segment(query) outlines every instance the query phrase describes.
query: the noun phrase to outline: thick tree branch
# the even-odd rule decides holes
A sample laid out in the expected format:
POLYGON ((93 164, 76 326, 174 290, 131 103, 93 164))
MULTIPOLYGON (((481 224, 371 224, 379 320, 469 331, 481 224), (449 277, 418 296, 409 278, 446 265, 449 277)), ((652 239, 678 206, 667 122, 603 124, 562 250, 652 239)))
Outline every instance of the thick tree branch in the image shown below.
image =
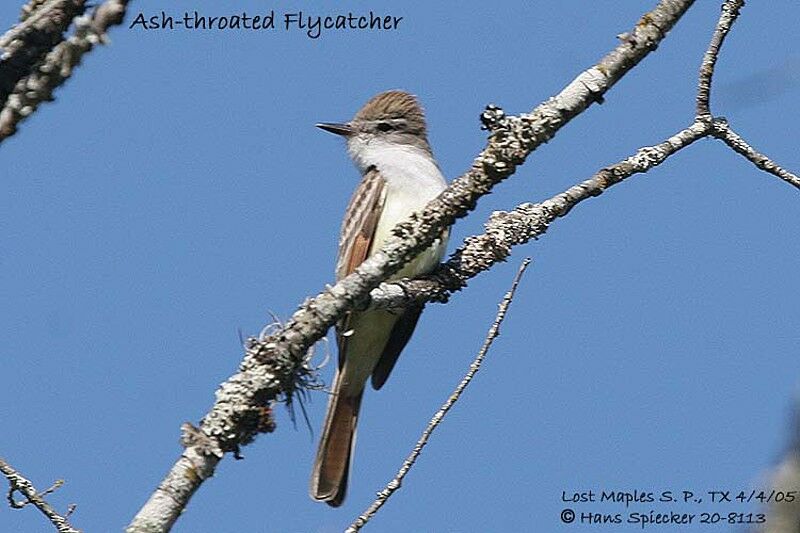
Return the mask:
POLYGON ((7 495, 7 499, 11 508, 20 509, 31 503, 45 515, 60 533, 82 533, 77 529, 71 526, 67 519, 72 510, 71 509, 63 516, 56 512, 44 498, 44 497, 63 485, 63 481, 59 480, 50 488, 40 493, 35 488, 32 483, 1 458, 0 459, 0 470, 9 482, 9 489, 7 495), (13 497, 16 491, 25 497, 25 501, 18 501, 13 497))
MULTIPOLYGON (((3 59, 25 46, 27 37, 38 30, 37 23, 41 22, 46 18, 51 18, 48 22, 52 24, 64 18, 65 10, 70 8, 65 4, 75 4, 74 0, 33 0, 37 3, 28 4, 23 6, 20 18, 20 23, 16 24, 0 37, 0 49, 4 50, 3 59)), ((67 18, 66 22, 70 23, 73 17, 67 18)))
POLYGON ((600 101, 607 90, 654 49, 694 1, 690 0, 661 0, 654 10, 642 17, 633 30, 625 36, 622 43, 595 66, 582 73, 560 93, 539 106, 532 113, 508 118, 497 108, 488 109, 483 122, 491 132, 488 145, 474 161, 471 169, 456 180, 420 214, 395 228, 393 237, 352 274, 303 304, 282 329, 268 339, 249 339, 240 371, 222 384, 216 395, 216 402, 201 423, 200 432, 207 437, 201 450, 186 450, 158 490, 180 497, 172 498, 151 498, 128 527, 128 531, 167 531, 187 503, 191 495, 214 469, 224 452, 237 452, 240 446, 248 444, 260 432, 271 429, 272 425, 264 406, 284 395, 290 396, 307 373, 306 352, 349 309, 368 298, 369 292, 432 242, 447 227, 473 209, 478 199, 511 174, 535 148, 552 138, 559 129, 594 102, 600 101), (196 462, 191 468, 192 476, 178 475, 187 454, 196 462), (168 479, 181 486, 164 486, 168 479))
POLYGON ((48 4, 52 0, 29 0, 29 2, 22 7, 20 17, 20 21, 24 22, 35 14, 38 13, 41 8, 48 4))
MULTIPOLYGON (((92 14, 74 18, 76 28, 74 34, 54 47, 30 72, 14 83, 7 99, 0 100, 0 105, 5 104, 0 113, 0 142, 17 132, 17 124, 32 114, 37 109, 39 104, 53 99, 52 92, 71 76, 73 68, 79 64, 83 56, 91 50, 95 44, 106 42, 106 32, 110 26, 120 24, 123 19, 128 0, 107 0, 94 10, 92 14)), ((47 9, 46 5, 38 8, 23 24, 38 16, 39 12, 47 9)))
POLYGON ((0 38, 0 48, 3 52, 0 62, 0 107, 4 106, 10 95, 19 81, 30 73, 36 64, 59 43, 63 41, 64 34, 73 21, 84 9, 84 0, 50 0, 34 12, 22 22, 14 27, 0 38))
POLYGON ((405 477, 413 466, 433 433, 449 411, 459 399, 480 368, 495 339, 499 336, 500 329, 521 279, 531 261, 527 257, 519 267, 509 290, 498 305, 498 311, 481 347, 470 366, 468 371, 452 393, 431 419, 409 455, 394 478, 379 493, 375 501, 350 526, 344 533, 355 533, 363 527, 401 486, 405 477))

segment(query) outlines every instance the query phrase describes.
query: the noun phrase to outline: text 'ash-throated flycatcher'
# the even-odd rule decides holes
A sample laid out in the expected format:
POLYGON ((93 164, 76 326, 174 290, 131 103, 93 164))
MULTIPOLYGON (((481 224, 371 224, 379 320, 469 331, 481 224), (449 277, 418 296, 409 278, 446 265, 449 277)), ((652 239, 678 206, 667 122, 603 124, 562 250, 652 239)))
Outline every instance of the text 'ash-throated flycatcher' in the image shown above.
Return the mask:
MULTIPOLYGON (((421 210, 447 186, 427 141, 425 114, 413 95, 400 91, 389 91, 377 95, 364 105, 350 122, 345 124, 323 123, 316 126, 346 138, 348 152, 363 176, 347 208, 341 231, 336 269, 337 281, 350 274, 369 256, 380 249, 396 224, 407 219, 413 212, 421 210)), ((377 310, 348 313, 336 327, 339 358, 324 426, 312 474, 310 494, 313 499, 340 506, 345 497, 360 405, 367 379, 371 376, 373 388, 379 389, 384 385, 400 353, 413 333, 422 308, 416 307, 400 310, 377 310)), ((445 234, 389 279, 413 277, 429 272, 442 260, 449 232, 445 234)))

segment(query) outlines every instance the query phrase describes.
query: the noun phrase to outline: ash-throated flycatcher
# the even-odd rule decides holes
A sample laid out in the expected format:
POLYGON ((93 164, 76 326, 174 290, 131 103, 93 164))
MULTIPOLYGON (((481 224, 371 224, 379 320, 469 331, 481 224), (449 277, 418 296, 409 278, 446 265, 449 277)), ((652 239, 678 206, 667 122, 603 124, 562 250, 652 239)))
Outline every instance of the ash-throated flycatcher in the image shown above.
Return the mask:
MULTIPOLYGON (((370 255, 377 251, 391 234, 392 227, 423 207, 447 186, 434 158, 427 139, 424 113, 414 96, 401 91, 388 91, 373 97, 348 124, 323 123, 316 126, 346 138, 348 151, 363 177, 347 208, 341 231, 336 269, 337 280, 345 277, 370 255)), ((371 376, 373 388, 381 389, 414 329, 423 308, 415 307, 398 311, 378 310, 350 313, 336 326, 339 360, 323 430, 312 474, 310 496, 335 507, 341 505, 345 496, 359 410, 367 379, 371 376)), ((389 279, 412 277, 429 272, 439 263, 444 253, 448 237, 446 233, 389 279)))

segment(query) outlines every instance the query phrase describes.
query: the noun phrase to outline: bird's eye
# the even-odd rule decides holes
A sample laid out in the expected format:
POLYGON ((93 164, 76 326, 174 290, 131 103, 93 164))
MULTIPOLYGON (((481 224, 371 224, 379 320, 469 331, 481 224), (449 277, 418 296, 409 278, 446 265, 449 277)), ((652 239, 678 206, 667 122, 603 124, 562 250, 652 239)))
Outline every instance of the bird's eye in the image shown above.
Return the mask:
POLYGON ((394 128, 393 127, 390 123, 386 122, 379 122, 377 126, 377 129, 382 132, 386 132, 390 131, 394 128))

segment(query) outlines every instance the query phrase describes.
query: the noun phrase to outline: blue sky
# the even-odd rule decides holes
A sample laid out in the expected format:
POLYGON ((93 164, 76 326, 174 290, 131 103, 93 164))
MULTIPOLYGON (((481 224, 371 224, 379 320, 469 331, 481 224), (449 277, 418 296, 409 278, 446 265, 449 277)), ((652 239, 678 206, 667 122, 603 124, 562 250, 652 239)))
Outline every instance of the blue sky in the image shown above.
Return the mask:
MULTIPOLYGON (((88 532, 121 530, 179 454, 179 425, 200 418, 212 404, 215 387, 235 371, 241 355, 239 336, 256 334, 274 313, 283 318, 332 279, 338 229, 345 205, 359 177, 339 140, 313 127, 315 122, 347 120, 372 94, 395 87, 417 93, 428 114, 431 145, 448 180, 464 172, 486 141, 477 117, 490 101, 513 114, 530 110, 604 55, 654 2, 507 2, 491 7, 474 1, 422 4, 344 1, 324 8, 310 1, 282 4, 240 0, 226 8, 207 0, 172 6, 166 2, 132 1, 129 16, 197 10, 210 16, 239 12, 382 13, 404 17, 397 31, 326 33, 312 40, 299 31, 112 31, 112 44, 89 55, 66 86, 0 148, 0 357, 2 368, 0 454, 43 488, 59 477, 68 482, 51 500, 62 509, 77 502, 73 523, 88 532)), ((287 531, 324 533, 343 530, 394 473, 429 419, 467 369, 522 258, 534 257, 500 336, 477 378, 434 437, 401 489, 373 521, 370 532, 589 531, 592 527, 560 524, 561 491, 642 490, 746 490, 769 487, 762 479, 785 445, 791 399, 800 384, 798 276, 800 204, 796 190, 758 170, 718 142, 704 139, 655 169, 579 206, 538 241, 516 250, 510 261, 477 278, 447 306, 430 305, 385 389, 366 394, 348 500, 338 511, 310 501, 306 492, 316 442, 301 421, 295 429, 285 411, 278 408, 278 430, 243 450, 245 461, 226 458, 174 528, 179 532, 287 531)), ((700 0, 655 52, 611 90, 604 103, 579 116, 452 229, 451 248, 480 230, 491 211, 548 198, 645 145, 659 142, 692 121, 697 68, 719 12, 719 1, 700 0)), ((712 108, 762 151, 797 172, 799 49, 796 38, 797 2, 781 1, 748 4, 725 45, 715 79, 712 108)), ((37 512, 0 509, 0 531, 36 532, 48 530, 37 512)), ((654 503, 627 511, 745 512, 756 508, 743 504, 676 506, 654 503)), ((307 407, 316 436, 324 415, 325 396, 314 392, 307 407)), ((17 2, 2 3, 0 21, 8 28, 17 18, 17 2)), ((577 512, 627 512, 605 503, 573 505, 577 512)))

